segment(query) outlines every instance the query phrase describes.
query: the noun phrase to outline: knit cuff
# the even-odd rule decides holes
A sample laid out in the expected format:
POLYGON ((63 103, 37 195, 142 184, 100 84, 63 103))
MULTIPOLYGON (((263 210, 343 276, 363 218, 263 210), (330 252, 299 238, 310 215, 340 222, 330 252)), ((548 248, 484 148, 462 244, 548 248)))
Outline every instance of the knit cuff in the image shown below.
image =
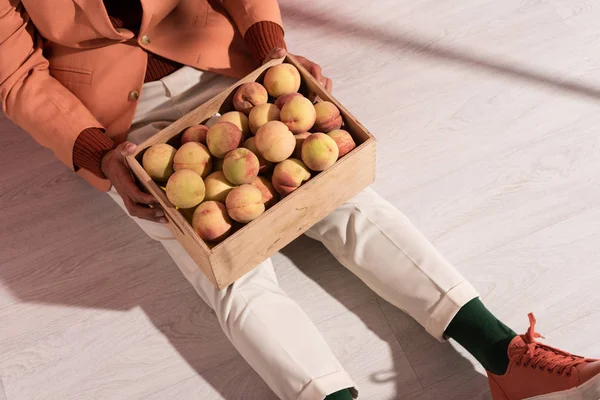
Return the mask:
POLYGON ((110 150, 115 148, 116 144, 104 134, 104 130, 99 128, 89 128, 82 131, 76 139, 73 150, 73 163, 76 168, 84 168, 90 171, 99 177, 105 179, 105 177, 101 169, 101 162, 104 155, 110 150))
POLYGON ((249 47, 251 52, 256 60, 260 63, 262 63, 267 55, 275 48, 281 48, 286 49, 286 45, 284 39, 284 32, 282 27, 277 23, 270 21, 261 21, 253 24, 247 31, 244 36, 244 38, 249 47))

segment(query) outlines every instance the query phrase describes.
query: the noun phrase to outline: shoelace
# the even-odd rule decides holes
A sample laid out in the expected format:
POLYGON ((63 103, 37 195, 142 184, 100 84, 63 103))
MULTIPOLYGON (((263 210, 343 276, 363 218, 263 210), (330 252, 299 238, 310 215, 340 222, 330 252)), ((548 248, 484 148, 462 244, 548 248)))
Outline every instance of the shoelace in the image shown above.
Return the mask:
POLYGON ((528 314, 530 325, 525 335, 522 336, 527 346, 517 362, 517 365, 521 365, 526 366, 531 365, 532 368, 538 368, 541 370, 547 370, 550 374, 556 369, 558 375, 562 375, 566 370, 566 376, 571 376, 572 369, 578 365, 586 362, 585 358, 568 353, 537 342, 535 338, 544 338, 540 334, 534 331, 536 322, 535 316, 531 313, 528 314))

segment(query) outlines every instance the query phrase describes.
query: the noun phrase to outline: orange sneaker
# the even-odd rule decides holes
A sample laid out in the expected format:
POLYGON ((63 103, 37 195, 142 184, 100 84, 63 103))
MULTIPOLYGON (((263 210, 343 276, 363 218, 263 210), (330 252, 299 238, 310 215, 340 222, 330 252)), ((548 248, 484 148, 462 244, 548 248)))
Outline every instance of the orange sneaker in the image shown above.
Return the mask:
POLYGON ((537 342, 535 339, 542 336, 534 332, 536 320, 533 314, 529 314, 530 326, 526 334, 514 338, 508 347, 509 365, 504 375, 496 375, 488 372, 488 378, 493 400, 596 400, 600 399, 600 360, 589 359, 571 354, 565 352, 537 342))

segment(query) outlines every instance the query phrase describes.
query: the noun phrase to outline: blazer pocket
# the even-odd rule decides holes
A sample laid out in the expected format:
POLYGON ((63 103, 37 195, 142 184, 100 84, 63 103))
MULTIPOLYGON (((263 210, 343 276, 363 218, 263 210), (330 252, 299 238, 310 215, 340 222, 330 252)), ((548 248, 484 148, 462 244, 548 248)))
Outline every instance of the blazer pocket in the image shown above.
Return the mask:
POLYGON ((52 76, 60 82, 65 82, 81 84, 90 85, 92 81, 92 71, 79 68, 56 66, 49 66, 50 75, 52 76))

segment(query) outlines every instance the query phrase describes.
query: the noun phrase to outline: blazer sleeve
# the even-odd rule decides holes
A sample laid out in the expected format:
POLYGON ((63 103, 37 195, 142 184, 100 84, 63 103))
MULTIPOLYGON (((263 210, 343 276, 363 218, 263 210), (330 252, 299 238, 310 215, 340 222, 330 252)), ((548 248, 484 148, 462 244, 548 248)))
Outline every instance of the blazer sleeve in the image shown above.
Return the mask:
POLYGON ((101 128, 102 126, 78 98, 49 74, 49 63, 42 53, 42 41, 20 1, 16 0, 0 0, 0 99, 4 113, 16 124, 29 133, 38 143, 51 150, 65 164, 73 170, 73 149, 75 141, 81 132, 88 128, 101 128))
POLYGON ((221 0, 228 14, 230 15, 239 31, 244 36, 250 27, 257 22, 265 21, 269 21, 281 26, 283 26, 279 6, 277 0, 221 0))
POLYGON ((223 0, 223 5, 247 43, 254 57, 258 62, 262 62, 268 53, 273 49, 277 47, 282 48, 286 48, 283 26, 279 6, 277 0, 223 0))

